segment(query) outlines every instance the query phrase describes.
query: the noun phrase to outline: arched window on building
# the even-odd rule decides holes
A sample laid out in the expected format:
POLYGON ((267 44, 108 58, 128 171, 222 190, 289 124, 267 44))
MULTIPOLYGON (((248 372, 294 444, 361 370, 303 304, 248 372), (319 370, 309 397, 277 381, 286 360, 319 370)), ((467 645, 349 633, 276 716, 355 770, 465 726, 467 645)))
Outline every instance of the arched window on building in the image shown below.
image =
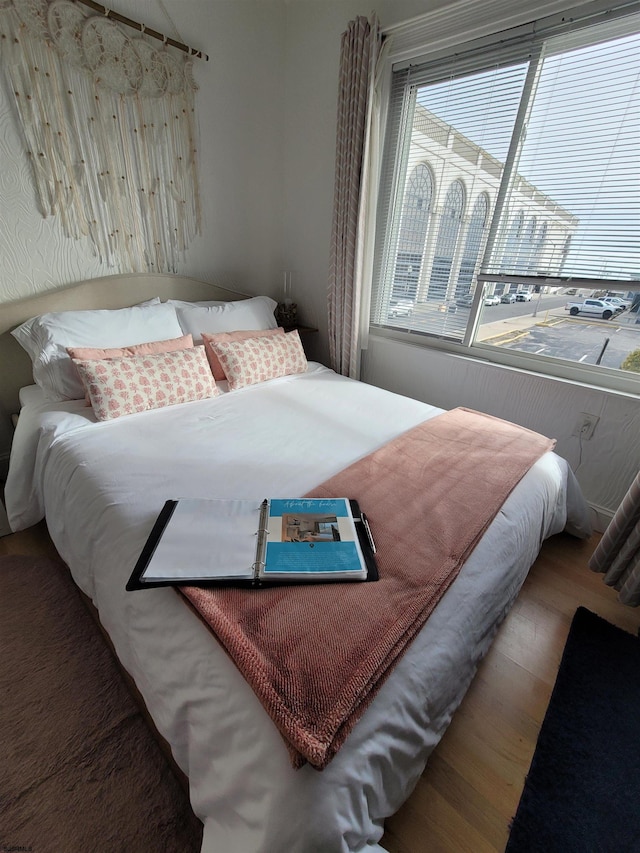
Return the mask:
POLYGON ((471 293, 474 275, 486 228, 489 210, 489 199, 488 194, 483 192, 478 197, 474 205, 469 223, 459 270, 455 294, 456 298, 471 293))
MULTIPOLYGON (((524 222, 524 212, 521 208, 513 217, 509 223, 508 230, 504 246, 504 251, 500 268, 500 272, 505 273, 514 273, 517 269, 519 250, 522 238, 524 222)), ((505 291, 510 290, 509 285, 505 285, 505 291)))
POLYGON ((542 222, 537 232, 535 244, 535 249, 530 267, 531 274, 545 274, 547 271, 548 263, 544 262, 549 260, 545 258, 545 251, 547 238, 548 226, 548 222, 542 222))
POLYGON ((392 292, 392 298, 407 298, 415 300, 421 269, 433 196, 434 181, 430 168, 422 162, 416 166, 409 178, 404 198, 394 273, 392 292))
POLYGON ((537 216, 531 216, 528 221, 523 242, 521 249, 518 267, 522 272, 531 272, 535 261, 536 238, 537 230, 537 216))
POLYGON ((429 284, 427 298, 441 300, 446 299, 449 280, 465 204, 465 191, 461 180, 454 180, 448 189, 443 208, 434 254, 433 264, 429 284))
POLYGON ((560 266, 558 273, 560 274, 563 272, 565 263, 571 247, 572 237, 570 233, 566 238, 564 244, 562 252, 562 258, 560 266))
POLYGON ((527 228, 527 242, 531 244, 534 242, 537 229, 537 216, 531 216, 528 223, 527 228))

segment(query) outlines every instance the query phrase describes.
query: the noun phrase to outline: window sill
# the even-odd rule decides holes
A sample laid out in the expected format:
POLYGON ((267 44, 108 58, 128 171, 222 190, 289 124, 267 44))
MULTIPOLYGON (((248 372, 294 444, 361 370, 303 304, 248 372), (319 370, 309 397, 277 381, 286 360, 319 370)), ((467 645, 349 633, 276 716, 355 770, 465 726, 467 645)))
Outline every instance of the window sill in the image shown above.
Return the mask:
POLYGON ((531 354, 489 346, 485 344, 477 343, 467 347, 456 342, 430 337, 418 332, 375 327, 369 330, 370 337, 394 341, 399 344, 421 348, 428 352, 434 349, 465 360, 471 363, 489 364, 503 369, 552 381, 568 383, 588 389, 637 400, 640 394, 640 374, 626 376, 623 372, 571 363, 548 356, 541 358, 531 354))

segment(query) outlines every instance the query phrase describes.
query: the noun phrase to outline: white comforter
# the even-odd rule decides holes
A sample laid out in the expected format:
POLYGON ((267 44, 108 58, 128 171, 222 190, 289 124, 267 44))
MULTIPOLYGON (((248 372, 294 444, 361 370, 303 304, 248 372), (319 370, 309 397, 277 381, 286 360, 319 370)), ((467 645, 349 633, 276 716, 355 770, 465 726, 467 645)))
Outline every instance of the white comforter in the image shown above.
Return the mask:
POLYGON ((407 798, 460 701, 499 624, 513 602, 544 538, 565 528, 580 536, 590 533, 586 507, 566 462, 553 453, 546 454, 518 485, 461 572, 330 765, 323 771, 291 768, 283 741, 247 684, 211 634, 172 588, 125 593, 125 584, 158 513, 167 498, 196 497, 257 498, 300 495, 401 432, 440 412, 437 408, 341 377, 313 363, 307 374, 275 380, 216 398, 98 423, 84 403, 47 404, 34 389, 27 389, 14 441, 6 498, 10 524, 18 530, 46 517, 52 538, 80 588, 94 601, 120 659, 136 681, 160 733, 170 742, 176 761, 189 777, 192 806, 205 825, 203 850, 218 853, 322 853, 378 849, 385 819, 407 798))

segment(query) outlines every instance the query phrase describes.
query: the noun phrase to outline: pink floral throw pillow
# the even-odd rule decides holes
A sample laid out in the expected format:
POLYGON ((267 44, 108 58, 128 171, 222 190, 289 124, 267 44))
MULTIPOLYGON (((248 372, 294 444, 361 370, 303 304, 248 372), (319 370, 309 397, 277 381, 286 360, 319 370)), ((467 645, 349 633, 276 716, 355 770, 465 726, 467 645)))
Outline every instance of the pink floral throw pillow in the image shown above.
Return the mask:
POLYGON ((259 330, 243 330, 230 332, 212 333, 202 332, 202 337, 205 347, 206 354, 210 364, 214 377, 217 381, 221 381, 227 378, 215 350, 214 345, 223 342, 243 340, 256 337, 270 337, 274 335, 285 335, 283 327, 279 327, 275 329, 259 330))
MULTIPOLYGON (((130 357, 187 349, 193 347, 193 336, 189 334, 180 337, 116 348, 67 347, 66 350, 71 359, 88 360, 106 359, 130 357)), ((86 405, 91 405, 89 394, 85 390, 85 399, 86 405)))
POLYGON ((253 337, 238 341, 228 341, 211 344, 218 357, 229 383, 229 389, 233 390, 282 376, 307 372, 307 360, 300 339, 298 330, 289 333, 267 337, 253 337))
POLYGON ((73 359, 89 395, 97 420, 105 420, 147 410, 216 396, 220 393, 214 381, 203 347, 199 346, 190 349, 115 359, 93 360, 73 359))

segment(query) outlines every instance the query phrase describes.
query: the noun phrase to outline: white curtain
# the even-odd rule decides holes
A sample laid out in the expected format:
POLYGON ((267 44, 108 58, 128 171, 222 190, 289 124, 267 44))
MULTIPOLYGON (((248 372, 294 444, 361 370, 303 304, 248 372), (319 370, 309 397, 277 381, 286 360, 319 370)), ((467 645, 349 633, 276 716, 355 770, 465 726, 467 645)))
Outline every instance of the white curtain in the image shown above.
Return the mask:
POLYGON ((199 232, 201 215, 198 188, 192 66, 184 53, 144 37, 132 37, 132 31, 100 15, 88 14, 70 0, 0 0, 1 65, 6 83, 14 97, 17 118, 33 177, 36 202, 43 217, 59 216, 66 236, 76 239, 89 238, 100 260, 122 272, 174 272, 191 239, 199 232))
POLYGON ((381 42, 378 22, 374 15, 371 23, 364 17, 360 16, 350 23, 342 38, 339 84, 334 201, 328 295, 329 340, 331 367, 339 373, 355 378, 359 378, 360 362, 360 325, 364 255, 363 250, 363 218, 367 203, 368 170, 367 142, 370 137, 371 109, 375 70, 381 42))
POLYGON ((604 573, 604 583, 619 590, 619 599, 622 603, 632 606, 640 606, 640 473, 638 473, 616 513, 604 533, 589 562, 592 571, 604 573))

